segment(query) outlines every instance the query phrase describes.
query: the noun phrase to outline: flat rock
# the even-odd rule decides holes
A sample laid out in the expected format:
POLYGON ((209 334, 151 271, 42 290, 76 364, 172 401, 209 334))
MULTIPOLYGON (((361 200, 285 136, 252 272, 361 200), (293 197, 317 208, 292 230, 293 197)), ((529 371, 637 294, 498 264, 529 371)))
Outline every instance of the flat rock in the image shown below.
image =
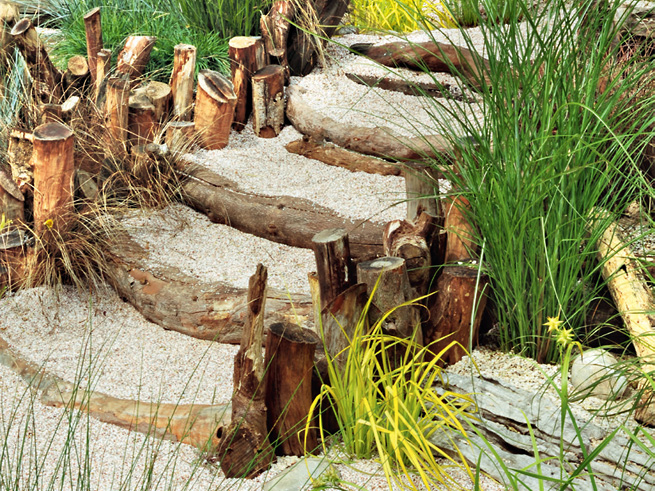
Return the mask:
POLYGON ((571 386, 573 394, 585 397, 593 396, 607 400, 620 399, 625 393, 628 387, 628 380, 617 367, 619 361, 610 353, 602 349, 592 349, 585 351, 582 355, 575 358, 571 368, 571 386))

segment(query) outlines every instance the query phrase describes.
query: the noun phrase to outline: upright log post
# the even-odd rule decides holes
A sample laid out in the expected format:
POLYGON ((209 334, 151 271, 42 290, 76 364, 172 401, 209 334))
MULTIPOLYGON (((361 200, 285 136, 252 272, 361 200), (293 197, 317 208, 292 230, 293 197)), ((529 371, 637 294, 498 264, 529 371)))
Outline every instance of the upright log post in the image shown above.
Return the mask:
POLYGON ((296 6, 293 1, 287 0, 279 0, 274 2, 268 14, 260 16, 260 27, 268 55, 276 58, 277 62, 285 68, 285 77, 289 76, 289 70, 287 54, 287 45, 289 30, 291 26, 290 22, 294 19, 296 6))
POLYGON ((198 87, 194 117, 195 127, 199 137, 200 144, 208 150, 221 149, 227 146, 235 109, 237 98, 230 81, 217 72, 209 70, 201 70, 198 76, 198 87))
POLYGON ((260 37, 248 37, 240 36, 230 39, 228 47, 228 54, 231 67, 232 81, 237 99, 234 118, 234 128, 238 131, 242 130, 247 122, 251 111, 252 103, 252 97, 251 78, 253 74, 267 65, 267 57, 263 41, 260 37))
POLYGON ((486 292, 487 276, 479 273, 476 268, 464 266, 451 266, 444 268, 437 282, 435 299, 430 308, 430 318, 424 325, 424 341, 435 355, 454 342, 459 343, 454 345, 441 357, 441 361, 450 364, 454 364, 467 354, 468 349, 477 345, 479 327, 486 304, 486 292))
POLYGON ((95 93, 95 100, 97 101, 99 97, 100 91, 106 76, 110 73, 111 67, 111 50, 107 49, 103 49, 98 52, 96 57, 95 86, 94 85, 95 93))
POLYGON ((43 102, 52 103, 59 103, 62 95, 62 74, 53 64, 44 46, 41 42, 37 32, 30 19, 25 18, 16 23, 11 31, 11 35, 19 48, 27 65, 35 85, 36 92, 43 102))
POLYGON ((63 112, 62 105, 58 104, 42 104, 39 107, 40 119, 41 125, 49 122, 62 122, 63 112))
POLYGON ((97 79, 97 60, 98 54, 103 48, 103 44, 100 7, 96 7, 85 14, 84 19, 87 48, 87 55, 88 67, 91 77, 92 82, 95 86, 97 79))
POLYGON ((341 293, 355 283, 356 270, 351 258, 348 235, 344 229, 329 229, 317 233, 312 239, 313 246, 317 267, 317 272, 320 290, 321 308, 323 309, 341 293))
POLYGON ((4 169, 0 168, 0 219, 4 216, 5 220, 15 222, 24 222, 24 205, 25 199, 21 191, 8 173, 4 169))
POLYGON ((293 324, 285 323, 276 323, 271 325, 266 339, 265 364, 267 368, 265 380, 266 406, 268 413, 268 427, 271 433, 271 439, 276 447, 278 455, 291 455, 302 456, 318 447, 317 431, 312 426, 306 434, 305 426, 313 399, 311 382, 314 365, 314 351, 320 340, 316 333, 293 324))
POLYGON ((67 63, 67 69, 63 76, 66 83, 67 92, 73 89, 79 89, 83 87, 90 72, 90 68, 86 59, 86 58, 80 55, 77 55, 70 58, 67 63))
POLYGON ((126 41, 124 46, 117 59, 116 71, 120 74, 127 75, 133 84, 142 76, 157 38, 153 36, 129 36, 126 41))
POLYGON ((190 149, 195 142, 195 123, 188 121, 178 121, 176 122, 171 122, 167 125, 165 138, 165 142, 168 148, 172 151, 183 151, 186 149, 190 149))
POLYGON ((371 323, 377 322, 381 315, 391 312, 384 322, 383 330, 391 335, 403 338, 413 338, 415 342, 422 344, 423 337, 420 326, 421 322, 421 315, 418 305, 409 305, 399 308, 403 303, 416 299, 416 294, 410 284, 404 259, 399 257, 384 257, 368 261, 362 262, 357 265, 357 282, 367 284, 367 292, 369 296, 373 295, 372 302, 378 310, 380 315, 369 316, 371 323))
POLYGON ((128 131, 130 141, 132 146, 146 145, 148 143, 152 143, 158 126, 155 115, 155 108, 148 99, 136 97, 129 97, 128 131))
POLYGON ((410 163, 406 163, 407 168, 404 173, 405 181, 407 204, 407 221, 415 221, 424 211, 433 216, 441 216, 440 203, 436 198, 439 190, 435 190, 435 182, 430 173, 430 169, 425 165, 410 163))
POLYGON ((194 77, 196 64, 197 50, 195 46, 184 44, 179 44, 174 47, 174 62, 173 69, 169 84, 171 88, 173 101, 173 116, 179 121, 187 121, 191 120, 193 101, 194 77))
POLYGON ((165 83, 157 81, 150 81, 144 88, 144 93, 154 107, 155 113, 155 118, 158 123, 162 123, 168 120, 169 116, 172 97, 172 91, 170 86, 165 83))
POLYGON ((457 261, 467 261, 472 259, 477 249, 477 245, 475 241, 475 229, 466 216, 466 212, 470 205, 468 199, 461 195, 451 197, 445 198, 445 207, 446 215, 444 227, 447 234, 447 242, 444 262, 449 263, 457 261))
POLYGON ((253 128, 256 135, 263 138, 274 138, 279 134, 284 126, 285 114, 285 101, 284 97, 285 71, 283 67, 279 65, 268 65, 255 73, 252 77, 253 128))
POLYGON ((240 348, 235 357, 234 372, 234 385, 235 389, 232 399, 232 415, 231 422, 221 437, 217 452, 221 467, 227 478, 240 477, 252 478, 268 468, 273 457, 273 450, 268 440, 267 417, 263 380, 265 369, 262 351, 266 294, 267 269, 260 263, 249 282, 247 322, 244 327, 240 348))
POLYGON ((73 156, 74 142, 74 135, 70 128, 61 123, 52 122, 41 125, 34 130, 34 150, 33 158, 34 168, 34 221, 37 232, 41 232, 45 227, 61 229, 66 223, 62 217, 73 210, 73 196, 74 162, 73 156))
POLYGON ((130 82, 120 78, 109 78, 107 85, 107 97, 105 111, 108 131, 110 139, 110 151, 115 150, 122 152, 126 151, 126 143, 128 138, 129 106, 130 82))

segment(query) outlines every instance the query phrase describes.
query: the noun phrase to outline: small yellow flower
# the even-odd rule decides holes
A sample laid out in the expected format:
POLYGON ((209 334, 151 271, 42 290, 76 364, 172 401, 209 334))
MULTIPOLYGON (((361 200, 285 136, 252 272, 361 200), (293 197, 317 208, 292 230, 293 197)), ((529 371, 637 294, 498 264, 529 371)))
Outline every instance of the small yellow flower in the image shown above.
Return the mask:
POLYGON ((559 330, 558 334, 556 339, 557 343, 564 347, 570 344, 573 340, 573 329, 564 329, 566 328, 559 330))
POLYGON ((558 316, 556 317, 547 317, 547 322, 543 325, 548 327, 548 332, 558 331, 560 329, 560 325, 564 322, 558 318, 560 317, 558 316))
POLYGON ((44 223, 45 227, 52 230, 54 223, 52 219, 47 219, 44 223))

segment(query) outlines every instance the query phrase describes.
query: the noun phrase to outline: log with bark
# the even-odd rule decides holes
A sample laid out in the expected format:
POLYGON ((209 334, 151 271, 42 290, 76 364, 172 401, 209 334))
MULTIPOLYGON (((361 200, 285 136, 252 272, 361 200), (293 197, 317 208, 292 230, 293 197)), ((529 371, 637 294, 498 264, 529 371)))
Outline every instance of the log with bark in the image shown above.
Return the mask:
POLYGON ((103 42, 101 20, 101 11, 99 6, 91 10, 84 15, 85 32, 87 48, 87 53, 88 67, 92 82, 95 86, 98 72, 97 69, 97 60, 98 54, 103 48, 103 42))
POLYGON ((287 116, 295 128, 302 133, 311 137, 317 141, 329 141, 343 148, 365 154, 400 161, 416 160, 445 155, 451 156, 452 150, 451 144, 442 135, 428 135, 421 137, 412 137, 402 136, 390 128, 377 127, 373 128, 356 126, 351 124, 341 123, 313 108, 304 99, 305 89, 299 86, 292 86, 287 89, 287 116))
POLYGON ((469 220, 467 211, 470 206, 468 199, 461 195, 456 196, 449 196, 444 201, 445 219, 444 228, 447 234, 447 242, 444 260, 445 264, 460 261, 468 261, 474 258, 477 249, 476 234, 474 225, 469 220))
POLYGON ((194 115, 195 128, 201 145, 208 150, 223 149, 228 142, 237 101, 237 96, 230 81, 218 72, 207 70, 201 70, 198 76, 198 85, 194 115))
POLYGON ((90 68, 85 57, 80 55, 77 55, 70 58, 67 63, 67 69, 64 75, 64 79, 66 87, 66 91, 69 95, 77 90, 83 89, 84 86, 90 74, 90 68))
POLYGON ((258 137, 267 138, 274 138, 279 134, 284 126, 285 116, 285 105, 284 92, 285 76, 283 67, 279 65, 269 65, 254 73, 251 80, 252 91, 253 124, 254 132, 258 137))
POLYGON ((319 286, 321 309, 325 309, 339 294, 355 283, 356 275, 356 269, 351 257, 349 239, 346 230, 337 228, 322 230, 313 236, 312 242, 317 268, 317 274, 319 286))
POLYGON ((0 220, 3 216, 5 220, 19 223, 24 221, 24 208, 25 198, 15 182, 4 168, 0 168, 0 220))
POLYGON ((241 231, 262 237, 272 241, 302 248, 312 248, 312 236, 325 229, 343 228, 348 231, 352 257, 356 261, 371 259, 382 255, 382 226, 365 220, 355 221, 339 217, 331 211, 305 199, 284 196, 276 197, 267 197, 239 190, 236 185, 223 177, 202 167, 189 165, 182 172, 189 178, 182 183, 182 190, 191 206, 207 215, 212 221, 229 225, 241 231))
POLYGON ((363 172, 388 176, 399 176, 403 173, 401 165, 388 162, 378 158, 365 155, 339 147, 329 142, 318 142, 307 136, 303 136, 302 139, 293 141, 289 143, 285 147, 288 152, 296 154, 331 165, 345 168, 354 172, 363 172))
POLYGON ((62 105, 58 104, 40 104, 39 107, 39 114, 40 124, 43 124, 51 122, 63 122, 63 114, 62 105))
POLYGON ((440 357, 441 363, 454 364, 458 361, 477 345, 479 327, 486 304, 486 289, 487 277, 475 268, 466 266, 450 266, 444 268, 436 284, 434 299, 430 308, 430 317, 423 327, 424 341, 434 355, 438 355, 442 350, 446 350, 440 357))
POLYGON ((157 131, 158 125, 155 114, 155 108, 148 98, 136 96, 129 97, 128 130, 129 139, 132 146, 136 146, 145 145, 152 142, 157 131))
POLYGON ((121 78, 113 77, 107 81, 107 94, 105 108, 105 116, 107 131, 107 153, 112 154, 125 154, 127 150, 129 115, 129 105, 130 81, 121 78))
POLYGON ((137 82, 140 77, 142 76, 157 38, 153 36, 129 36, 126 41, 124 46, 117 58, 116 71, 119 75, 126 75, 133 85, 137 82))
POLYGON ((265 368, 262 350, 264 331, 264 317, 266 294, 267 270, 263 265, 259 264, 255 273, 250 279, 248 293, 248 313, 239 350, 235 356, 234 369, 234 393, 232 397, 232 412, 230 424, 222 433, 216 453, 225 476, 229 478, 241 477, 254 478, 269 467, 274 457, 274 452, 268 438, 266 398, 264 380, 265 368))
MULTIPOLYGON (((453 438, 440 438, 436 435, 431 441, 454 458, 460 458, 454 444, 471 465, 480 465, 481 470, 508 488, 514 487, 498 464, 500 457, 509 469, 535 469, 538 464, 542 475, 560 482, 564 471, 564 479, 601 441, 610 436, 611 431, 590 421, 575 426, 568 416, 562 421, 561 403, 540 392, 534 393, 519 389, 502 380, 474 377, 447 372, 443 375, 448 384, 446 387, 434 387, 438 394, 443 397, 447 391, 472 395, 478 409, 473 414, 477 419, 471 421, 480 433, 480 437, 472 431, 467 431, 467 440, 457 435, 453 438), (495 456, 491 456, 489 445, 493 445, 495 456), (562 465, 562 456, 566 463, 562 465)), ((589 472, 593 473, 594 485, 587 471, 579 474, 570 484, 570 488, 609 491, 619 489, 652 489, 655 485, 655 475, 651 472, 655 462, 653 454, 636 445, 620 429, 589 463, 589 472)), ((519 489, 539 489, 545 480, 523 472, 520 477, 524 486, 519 489)))
POLYGON ((200 449, 215 448, 219 443, 217 432, 230 423, 230 405, 220 405, 152 403, 117 398, 97 391, 89 391, 59 377, 43 371, 42 367, 28 361, 14 351, 4 339, 0 338, 0 363, 14 371, 38 396, 39 401, 46 406, 81 410, 100 421, 152 436, 195 446, 200 449))
POLYGON ((236 131, 241 131, 247 122, 252 109, 252 91, 251 78, 257 71, 265 67, 268 62, 263 40, 261 37, 253 37, 239 36, 231 39, 228 44, 228 55, 230 62, 232 80, 236 101, 233 124, 236 131))
POLYGON ((278 64, 285 68, 287 78, 289 74, 287 51, 287 43, 289 32, 291 26, 290 21, 294 18, 296 9, 295 2, 288 0, 279 0, 274 2, 268 13, 261 16, 260 21, 260 28, 265 45, 265 48, 268 55, 275 58, 278 64))
POLYGON ((38 97, 42 102, 51 103, 59 103, 62 95, 62 74, 53 64, 30 19, 24 18, 17 23, 11 31, 11 35, 19 49, 26 63, 34 84, 34 88, 38 97))
POLYGON ((96 59, 95 86, 94 97, 96 102, 98 103, 100 98, 101 92, 103 89, 106 77, 108 76, 111 70, 111 51, 108 49, 102 49, 97 54, 96 59))
POLYGON ((171 88, 173 103, 173 115, 177 121, 190 121, 192 114, 194 83, 194 79, 196 64, 197 50, 195 46, 186 44, 179 44, 174 47, 174 61, 173 68, 169 84, 171 88))
MULTIPOLYGON (((619 225, 613 222, 606 228, 597 242, 598 250, 597 255, 602 267, 601 271, 617 308, 632 338, 632 342, 640 359, 640 369, 651 377, 655 376, 655 308, 655 299, 651 290, 647 285, 640 267, 632 255, 631 249, 622 239, 619 225)), ((641 397, 640 406, 635 413, 635 419, 645 424, 655 425, 655 395, 652 390, 648 390, 648 382, 641 382, 640 388, 643 392, 641 397)))
POLYGON ((383 65, 390 67, 405 67, 417 70, 427 69, 433 72, 446 72, 463 78, 469 85, 478 90, 492 87, 488 76, 489 64, 483 57, 469 49, 432 41, 419 43, 394 42, 381 45, 365 44, 355 44, 351 46, 351 50, 367 57, 383 65))
POLYGON ((265 359, 266 374, 264 383, 266 403, 268 414, 268 426, 277 455, 291 455, 302 456, 315 450, 318 445, 317 429, 311 425, 306 433, 305 428, 313 399, 312 390, 312 376, 314 368, 314 352, 320 340, 315 332, 290 323, 276 323, 271 325, 266 338, 265 359))

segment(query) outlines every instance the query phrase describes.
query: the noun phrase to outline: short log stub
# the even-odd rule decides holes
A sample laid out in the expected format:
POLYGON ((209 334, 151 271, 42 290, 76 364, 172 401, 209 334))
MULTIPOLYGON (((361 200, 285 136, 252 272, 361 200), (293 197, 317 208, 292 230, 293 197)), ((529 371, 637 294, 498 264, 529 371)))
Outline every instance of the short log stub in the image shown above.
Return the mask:
POLYGON ((242 130, 248 120, 252 107, 252 97, 251 78, 254 73, 266 66, 267 62, 267 57, 263 41, 261 37, 251 37, 239 36, 231 39, 228 44, 228 55, 230 62, 233 87, 237 98, 234 117, 234 128, 238 131, 242 130))
POLYGON ((195 127, 199 137, 199 143, 205 148, 209 150, 221 149, 227 146, 237 100, 232 84, 229 80, 219 73, 211 70, 201 70, 198 76, 198 86, 194 118, 195 127))
POLYGON ((430 347, 430 351, 435 355, 452 343, 457 342, 441 356, 441 361, 450 364, 454 364, 467 354, 468 349, 477 345, 478 339, 478 330, 486 304, 486 293, 487 275, 481 275, 478 280, 478 269, 464 266, 453 266, 444 268, 437 282, 435 299, 430 308, 430 317, 424 325, 424 339, 425 345, 430 347), (476 292, 476 283, 478 287, 476 292))
POLYGON ((151 104, 149 100, 140 98, 130 98, 129 105, 129 113, 128 122, 129 136, 132 146, 145 145, 152 142, 156 133, 157 123, 155 116, 155 107, 151 104))
POLYGON ((285 85, 285 71, 283 67, 279 65, 268 65, 255 73, 252 78, 253 129, 256 135, 263 138, 274 138, 279 134, 284 126, 285 114, 284 83, 285 85))
POLYGON ((405 178, 407 205, 407 220, 414 221, 424 212, 436 217, 441 214, 440 209, 439 202, 436 197, 439 193, 438 189, 435 189, 437 182, 432 176, 429 167, 418 164, 413 165, 408 163, 404 173, 405 178))
POLYGON ((174 47, 174 63, 170 83, 173 101, 173 115, 179 121, 186 121, 191 120, 193 100, 194 78, 196 64, 197 50, 195 46, 186 44, 179 44, 174 47))
POLYGON ((107 49, 101 49, 97 54, 96 59, 95 84, 95 88, 94 97, 97 102, 106 76, 110 73, 111 67, 111 50, 107 49))
POLYGON ((41 125, 34 130, 34 152, 33 156, 34 168, 34 217, 35 227, 38 232, 42 231, 44 227, 61 229, 65 222, 59 218, 70 212, 73 207, 74 162, 73 156, 74 136, 72 130, 63 124, 54 122, 41 125))
POLYGON ((3 214, 7 221, 18 222, 24 221, 24 205, 25 199, 21 191, 8 173, 2 168, 0 168, 0 218, 3 214))
POLYGON ((348 235, 344 229, 328 229, 315 234, 312 240, 317 267, 317 271, 320 289, 321 306, 322 310, 341 293, 355 283, 356 270, 351 257, 348 235))
POLYGON ((268 426, 273 444, 276 448, 278 455, 291 455, 302 456, 318 447, 317 430, 312 426, 305 436, 305 426, 312 402, 312 374, 314 366, 314 351, 320 340, 317 333, 290 323, 274 323, 269 328, 269 332, 266 339, 265 364, 267 368, 265 379, 266 404, 268 417, 268 426))

